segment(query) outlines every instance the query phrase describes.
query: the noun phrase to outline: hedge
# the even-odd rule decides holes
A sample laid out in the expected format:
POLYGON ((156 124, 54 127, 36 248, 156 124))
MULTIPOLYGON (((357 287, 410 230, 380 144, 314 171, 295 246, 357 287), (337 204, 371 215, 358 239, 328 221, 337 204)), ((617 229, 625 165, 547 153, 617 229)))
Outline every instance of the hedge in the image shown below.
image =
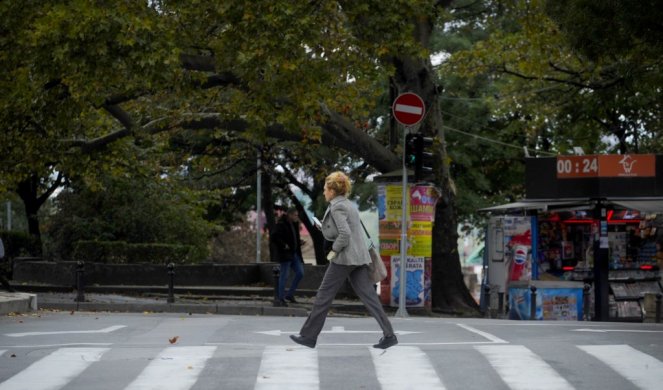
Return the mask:
POLYGON ((75 243, 73 255, 74 260, 81 260, 87 262, 122 264, 133 264, 140 263, 163 264, 173 263, 178 264, 194 263, 200 260, 196 254, 195 247, 188 245, 153 243, 129 243, 121 241, 96 241, 82 240, 75 243))

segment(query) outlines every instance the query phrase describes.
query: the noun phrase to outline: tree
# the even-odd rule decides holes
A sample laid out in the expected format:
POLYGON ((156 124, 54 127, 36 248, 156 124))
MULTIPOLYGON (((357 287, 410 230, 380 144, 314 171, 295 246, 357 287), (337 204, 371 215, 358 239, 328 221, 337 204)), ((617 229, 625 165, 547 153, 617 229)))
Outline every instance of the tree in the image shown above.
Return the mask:
POLYGON ((86 187, 82 182, 62 192, 55 198, 54 205, 56 212, 46 218, 47 234, 47 246, 50 258, 71 260, 77 242, 83 240, 114 241, 123 241, 129 243, 160 243, 188 245, 195 248, 195 257, 200 260, 208 257, 208 242, 211 235, 211 226, 202 217, 205 207, 205 198, 181 186, 168 183, 169 179, 163 179, 138 175, 128 175, 124 177, 107 177, 103 179, 103 189, 86 187))
MULTIPOLYGON (((587 153, 654 151, 660 143, 661 107, 658 88, 661 82, 660 51, 641 37, 642 31, 638 28, 626 27, 633 23, 632 15, 648 12, 649 4, 639 3, 628 10, 614 2, 588 5, 586 1, 551 2, 537 1, 491 2, 485 4, 497 4, 486 17, 490 35, 467 51, 456 55, 447 66, 447 71, 466 76, 490 73, 499 92, 490 100, 495 118, 515 118, 520 131, 535 149, 567 154, 573 146, 582 146, 587 153), (588 39, 601 34, 609 38, 611 25, 606 18, 616 16, 616 26, 624 25, 613 41, 603 38, 588 46, 588 39)), ((650 31, 657 22, 643 17, 645 31, 650 31)))
MULTIPOLYGON (((212 138, 221 138, 229 134, 260 144, 270 139, 305 143, 311 151, 319 144, 349 152, 377 171, 388 172, 401 168, 394 128, 383 129, 390 137, 387 145, 374 137, 374 129, 357 125, 366 123, 379 97, 407 90, 420 94, 431 109, 420 131, 436 138, 438 162, 435 179, 443 194, 436 211, 433 259, 433 304, 436 309, 448 311, 474 310, 476 306, 463 284, 456 244, 457 232, 456 195, 452 181, 441 114, 437 103, 440 87, 429 57, 430 37, 441 13, 452 1, 332 1, 328 2, 238 1, 211 4, 174 0, 163 0, 142 4, 123 0, 113 9, 81 2, 61 4, 31 2, 24 8, 33 12, 16 26, 6 28, 12 32, 19 31, 16 42, 27 42, 25 58, 17 56, 7 65, 15 74, 35 68, 42 82, 26 77, 22 79, 36 97, 44 97, 51 82, 62 92, 40 110, 32 110, 26 99, 17 107, 25 112, 61 113, 65 110, 51 110, 59 104, 72 111, 60 121, 47 120, 59 124, 48 141, 58 140, 65 147, 55 160, 60 164, 70 154, 86 159, 106 154, 120 139, 133 138, 137 142, 186 129, 207 131, 212 138), (60 48, 53 59, 46 48, 60 48)), ((4 5, 3 16, 23 12, 18 6, 4 5)), ((2 120, 3 127, 17 128, 15 117, 2 120)), ((44 160, 35 158, 40 167, 44 160)))

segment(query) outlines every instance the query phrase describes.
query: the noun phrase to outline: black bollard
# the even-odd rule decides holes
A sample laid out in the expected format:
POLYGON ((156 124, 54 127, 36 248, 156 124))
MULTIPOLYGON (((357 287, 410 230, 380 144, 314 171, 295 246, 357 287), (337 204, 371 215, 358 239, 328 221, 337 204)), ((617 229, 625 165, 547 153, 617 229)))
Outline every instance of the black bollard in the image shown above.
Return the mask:
POLYGON ((84 261, 78 261, 76 267, 76 283, 77 293, 76 302, 85 302, 84 291, 84 261))
POLYGON ((590 292, 591 286, 588 284, 584 284, 583 291, 583 320, 585 321, 589 321, 590 319, 590 292))
POLYGON ((484 315, 486 318, 490 318, 491 306, 491 299, 490 286, 486 284, 484 287, 486 304, 486 307, 484 315))
POLYGON ((537 288, 534 286, 530 286, 531 294, 530 299, 531 297, 530 314, 530 320, 536 320, 536 310, 537 308, 536 299, 537 293, 536 295, 537 288))
POLYGON ((497 317, 499 318, 503 318, 504 316, 504 292, 499 292, 498 295, 498 312, 497 317))
POLYGON ((173 303, 175 302, 174 291, 174 263, 170 262, 167 266, 169 278, 168 287, 168 295, 167 302, 169 303, 173 303))
POLYGON ((280 266, 274 266, 272 269, 273 278, 274 286, 274 295, 273 306, 278 307, 276 306, 281 306, 281 302, 278 295, 279 287, 280 270, 280 266))
POLYGON ((656 323, 661 323, 661 318, 662 312, 661 314, 662 308, 662 299, 663 295, 660 293, 659 292, 656 296, 656 320, 655 318, 656 323))

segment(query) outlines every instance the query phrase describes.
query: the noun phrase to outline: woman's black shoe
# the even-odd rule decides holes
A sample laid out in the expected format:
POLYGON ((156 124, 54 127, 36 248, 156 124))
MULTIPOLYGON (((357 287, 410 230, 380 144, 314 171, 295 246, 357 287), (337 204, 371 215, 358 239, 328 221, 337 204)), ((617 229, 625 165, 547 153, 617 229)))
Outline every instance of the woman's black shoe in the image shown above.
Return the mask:
POLYGON ((295 296, 286 296, 285 299, 290 302, 293 303, 298 303, 298 301, 293 297, 295 296))
POLYGON ((315 348, 316 342, 316 340, 310 339, 306 337, 298 335, 290 335, 290 338, 295 342, 301 345, 303 345, 310 348, 315 348))
POLYGON ((394 346, 398 344, 398 341, 395 335, 391 335, 393 336, 386 336, 381 338, 377 344, 373 345, 374 348, 385 349, 394 346))

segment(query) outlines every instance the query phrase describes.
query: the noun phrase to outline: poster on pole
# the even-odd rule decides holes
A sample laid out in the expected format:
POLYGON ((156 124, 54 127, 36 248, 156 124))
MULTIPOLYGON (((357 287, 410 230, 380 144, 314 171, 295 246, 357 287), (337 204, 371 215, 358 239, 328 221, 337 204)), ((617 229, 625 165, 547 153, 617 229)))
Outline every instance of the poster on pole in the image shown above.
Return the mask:
MULTIPOLYGON (((406 220, 407 230, 406 254, 407 258, 406 275, 406 306, 415 307, 430 307, 431 303, 430 289, 431 285, 432 232, 436 203, 439 196, 437 189, 431 186, 408 185, 408 192, 406 220)), ((399 291, 398 279, 400 275, 400 255, 402 208, 402 184, 383 184, 378 187, 378 202, 380 253, 388 272, 387 279, 381 283, 380 294, 382 303, 398 307, 399 291)))
MULTIPOLYGON (((423 307, 425 303, 425 258, 408 256, 406 259, 406 284, 405 298, 407 307, 423 307)), ((398 306, 400 295, 400 255, 391 257, 391 300, 390 304, 393 306, 398 306)))

